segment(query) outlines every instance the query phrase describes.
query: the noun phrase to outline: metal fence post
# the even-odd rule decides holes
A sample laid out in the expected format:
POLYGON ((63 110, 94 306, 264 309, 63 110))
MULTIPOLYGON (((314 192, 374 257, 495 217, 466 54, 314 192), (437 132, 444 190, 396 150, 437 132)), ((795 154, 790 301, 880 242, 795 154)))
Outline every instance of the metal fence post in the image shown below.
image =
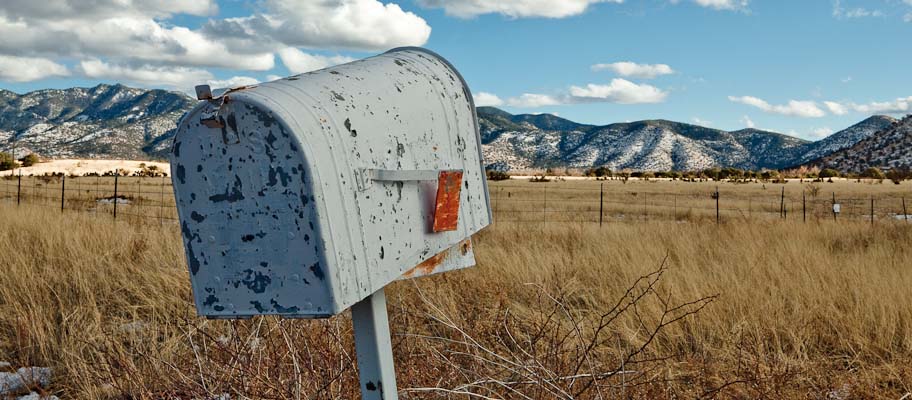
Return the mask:
POLYGON ((21 201, 21 184, 22 178, 21 171, 20 169, 18 177, 17 190, 17 206, 20 205, 21 201))
POLYGON ((784 187, 783 185, 781 193, 780 208, 780 218, 784 218, 785 207, 784 204, 784 187))
POLYGON ((873 195, 870 200, 870 212, 871 224, 873 225, 875 221, 874 218, 874 200, 873 195))
POLYGON ((604 183, 600 183, 600 197, 599 218, 599 226, 601 227, 603 223, 603 217, 604 213, 603 209, 604 203, 604 183))
POLYGON ((164 195, 165 177, 166 176, 162 175, 160 191, 160 213, 159 211, 160 226, 163 226, 163 221, 164 199, 164 195))
POLYGON ((62 175, 61 188, 61 212, 63 212, 65 207, 65 189, 66 175, 62 175))
POLYGON ((352 306, 351 310, 362 400, 396 400, 398 397, 393 357, 384 289, 383 288, 352 306))
POLYGON ((805 222, 805 224, 807 219, 806 216, 806 192, 803 191, 802 194, 802 206, 803 218, 803 222, 805 222))
POLYGON ((716 202, 716 219, 717 225, 720 224, 721 219, 720 216, 720 207, 719 202, 720 204, 720 195, 719 190, 717 185, 716 190, 716 194, 715 198, 716 202))
POLYGON ((904 197, 902 197, 902 202, 903 214, 907 223, 909 220, 909 215, 906 208, 906 205, 904 197))
POLYGON ((114 187, 113 208, 113 217, 116 221, 117 214, 118 192, 118 182, 119 172, 115 174, 114 187))

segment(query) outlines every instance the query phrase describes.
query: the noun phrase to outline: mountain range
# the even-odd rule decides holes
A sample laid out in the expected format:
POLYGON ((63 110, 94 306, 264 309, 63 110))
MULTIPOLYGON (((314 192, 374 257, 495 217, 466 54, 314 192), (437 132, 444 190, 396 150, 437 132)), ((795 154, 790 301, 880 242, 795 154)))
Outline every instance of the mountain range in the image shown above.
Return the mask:
POLYGON ((763 169, 779 169, 804 164, 849 147, 892 125, 896 120, 887 116, 874 116, 819 141, 812 142, 778 133, 755 129, 726 131, 666 120, 649 120, 600 126, 580 124, 549 114, 527 115, 513 115, 497 108, 479 107, 478 112, 486 162, 499 169, 523 169, 556 167, 587 168, 593 166, 605 166, 614 170, 696 170, 723 166, 754 170, 763 169))
MULTIPOLYGON (((714 167, 733 167, 745 169, 777 169, 806 164, 824 165, 853 171, 867 165, 884 167, 908 165, 910 148, 908 118, 900 122, 888 116, 874 116, 819 141, 812 142, 778 133, 755 129, 727 131, 666 120, 649 120, 600 126, 577 123, 551 114, 512 114, 493 107, 479 107, 478 112, 484 156, 489 167, 504 170, 558 167, 577 168, 604 166, 614 170, 696 170, 714 167)), ((196 100, 182 93, 103 84, 92 88, 50 89, 21 94, 0 90, 0 151, 15 150, 18 155, 34 152, 46 158, 166 159, 176 125, 181 116, 196 104, 196 100)))

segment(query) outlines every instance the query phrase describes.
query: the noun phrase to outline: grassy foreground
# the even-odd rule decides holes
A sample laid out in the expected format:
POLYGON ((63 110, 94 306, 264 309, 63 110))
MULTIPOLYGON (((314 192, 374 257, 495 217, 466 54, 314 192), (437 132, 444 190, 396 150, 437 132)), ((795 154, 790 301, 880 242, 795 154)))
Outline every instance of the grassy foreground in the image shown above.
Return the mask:
MULTIPOLYGON (((388 291, 399 387, 403 398, 607 399, 612 398, 900 398, 912 388, 912 224, 833 222, 684 223, 658 222, 612 223, 601 229, 591 224, 498 224, 475 238, 478 267, 449 274, 394 284, 388 291)), ((357 398, 357 373, 348 314, 316 321, 257 318, 246 321, 209 321, 195 316, 177 228, 115 223, 86 214, 0 204, 0 360, 19 366, 53 366, 55 378, 48 392, 67 398, 210 398, 227 393, 233 398, 357 398)))

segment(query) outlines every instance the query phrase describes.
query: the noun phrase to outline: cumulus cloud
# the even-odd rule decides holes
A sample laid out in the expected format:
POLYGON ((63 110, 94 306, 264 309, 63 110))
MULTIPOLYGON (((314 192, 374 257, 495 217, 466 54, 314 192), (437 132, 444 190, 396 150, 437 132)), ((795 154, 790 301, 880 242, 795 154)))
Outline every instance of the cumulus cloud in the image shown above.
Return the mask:
POLYGON ((57 76, 68 76, 70 72, 67 67, 51 60, 42 58, 7 56, 0 55, 0 80, 4 81, 19 82, 23 82, 32 81, 57 76))
POLYGON ((565 104, 565 101, 554 96, 541 94, 524 93, 520 96, 511 98, 507 100, 506 104, 514 107, 527 108, 534 108, 546 106, 551 106, 565 104))
POLYGON ((429 39, 431 29, 425 20, 413 13, 404 11, 395 3, 385 4, 377 0, 302 1, 292 0, 264 0, 265 11, 246 17, 210 21, 203 29, 209 37, 217 37, 239 47, 251 49, 262 46, 273 46, 276 42, 288 47, 321 48, 339 48, 359 50, 382 50, 399 46, 421 46, 429 39))
POLYGON ((345 56, 333 56, 329 57, 325 56, 309 54, 302 51, 296 48, 289 47, 279 50, 279 56, 283 63, 292 74, 296 74, 308 72, 325 68, 331 66, 354 61, 353 58, 345 56))
POLYGON ((374 50, 407 45, 423 45, 432 31, 425 21, 413 13, 402 10, 397 4, 376 0, 340 0, 324 1, 264 0, 250 3, 258 10, 246 17, 219 19, 217 0, 56 0, 50 1, 4 0, 0 5, 0 56, 6 57, 5 65, 14 65, 16 60, 29 59, 44 60, 35 71, 24 73, 13 67, 4 69, 0 79, 11 81, 61 75, 61 60, 75 60, 80 72, 93 71, 92 77, 112 79, 128 77, 142 83, 153 75, 174 83, 173 72, 188 73, 187 81, 204 76, 205 68, 222 68, 235 70, 266 71, 275 68, 275 54, 279 55, 291 71, 300 72, 351 60, 342 56, 321 56, 298 51, 297 47, 319 50, 357 49, 374 50), (209 22, 198 30, 179 25, 178 15, 209 17, 209 22))
POLYGON ((833 4, 833 9, 832 13, 835 18, 840 19, 848 19, 872 17, 883 17, 884 13, 879 10, 869 10, 861 7, 853 8, 845 8, 840 0, 835 0, 833 4))
POLYGON ((751 96, 730 96, 727 98, 731 101, 748 105, 758 108, 766 112, 789 116, 803 117, 808 118, 818 118, 827 115, 814 101, 806 101, 790 100, 786 105, 773 105, 764 100, 751 96))
MULTIPOLYGON (((702 7, 711 8, 717 10, 735 10, 742 11, 746 10, 749 4, 749 0, 693 0, 694 3, 702 7)), ((671 3, 676 4, 682 0, 671 0, 671 3)))
POLYGON ((504 104, 504 101, 500 98, 497 95, 485 92, 479 92, 473 95, 475 105, 479 107, 484 106, 500 106, 504 104))
POLYGON ((831 113, 835 115, 844 115, 848 113, 847 107, 837 102, 829 101, 823 101, 824 105, 829 111, 831 113))
POLYGON ((640 64, 628 61, 618 62, 606 64, 596 64, 591 66, 591 70, 596 71, 612 71, 619 75, 627 77, 633 77, 645 79, 651 79, 663 75, 673 74, 674 70, 669 65, 663 64, 640 64))
POLYGON ((853 111, 865 114, 902 114, 912 112, 912 96, 904 98, 898 98, 892 101, 874 102, 859 104, 850 102, 844 105, 853 111))
POLYGON ((607 102, 625 104, 660 103, 666 99, 668 94, 660 89, 650 85, 644 84, 637 84, 624 79, 613 79, 609 85, 588 84, 584 87, 571 86, 570 91, 570 96, 577 102, 607 102))
POLYGON ((542 17, 547 18, 564 18, 584 13, 590 5, 598 3, 621 3, 625 0, 488 0, 417 0, 419 5, 429 8, 443 8, 447 14, 461 18, 469 18, 484 14, 490 14, 495 13, 514 18, 542 17))
POLYGON ((135 66, 113 64, 96 59, 81 61, 76 69, 80 74, 88 78, 107 79, 130 83, 147 87, 163 87, 176 89, 188 92, 196 85, 203 84, 208 84, 216 88, 224 88, 255 84, 260 81, 250 77, 237 76, 222 80, 218 80, 208 71, 204 69, 176 66, 159 66, 149 65, 135 66))
POLYGON ((748 0, 694 0, 698 5, 719 10, 736 10, 746 8, 748 4, 748 0))
POLYGON ((609 85, 589 84, 585 86, 572 86, 564 93, 557 95, 552 95, 529 93, 525 93, 520 96, 507 99, 506 104, 514 107, 533 108, 546 106, 570 104, 597 103, 636 104, 661 103, 667 98, 668 93, 656 87, 645 84, 638 84, 619 78, 611 81, 609 85))

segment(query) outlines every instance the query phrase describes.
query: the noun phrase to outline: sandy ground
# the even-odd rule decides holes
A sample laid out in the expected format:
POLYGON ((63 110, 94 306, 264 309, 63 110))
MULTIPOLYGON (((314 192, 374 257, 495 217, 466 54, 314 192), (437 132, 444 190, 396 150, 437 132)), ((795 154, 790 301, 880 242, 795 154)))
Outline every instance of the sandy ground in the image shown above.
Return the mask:
POLYGON ((65 159, 61 160, 53 160, 39 163, 33 166, 14 170, 0 172, 0 176, 9 175, 18 175, 21 169, 21 174, 25 176, 34 175, 43 175, 53 173, 64 173, 68 175, 76 175, 78 176, 93 173, 102 174, 106 172, 122 169, 132 172, 141 170, 140 164, 144 163, 148 166, 154 165, 170 174, 170 167, 169 163, 131 160, 94 160, 65 159))

